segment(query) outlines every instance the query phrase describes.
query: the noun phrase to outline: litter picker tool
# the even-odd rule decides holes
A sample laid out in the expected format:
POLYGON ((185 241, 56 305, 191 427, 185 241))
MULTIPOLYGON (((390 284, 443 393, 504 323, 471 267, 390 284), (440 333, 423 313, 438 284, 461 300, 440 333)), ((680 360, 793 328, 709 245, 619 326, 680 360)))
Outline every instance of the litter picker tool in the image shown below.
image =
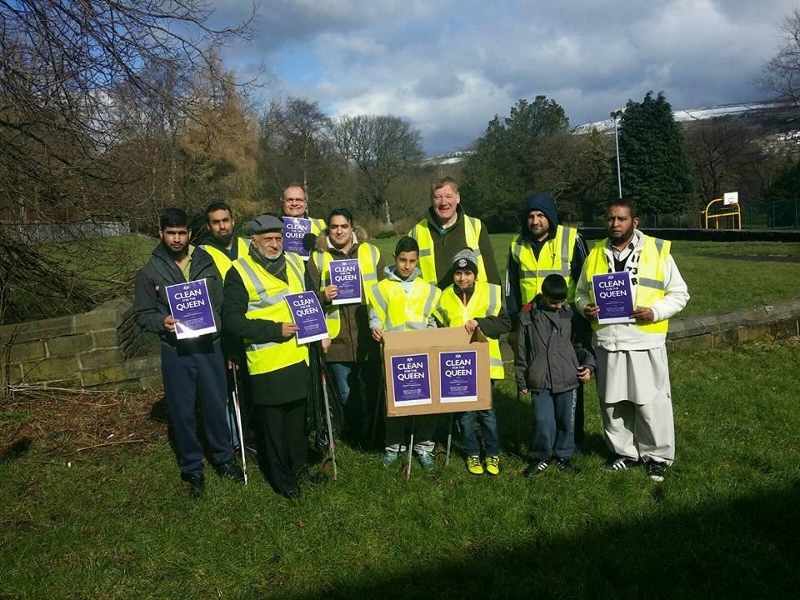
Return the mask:
POLYGON ((246 452, 244 434, 241 415, 239 391, 238 384, 237 369, 235 365, 232 370, 234 384, 232 394, 232 399, 235 415, 236 424, 239 440, 240 455, 245 486, 248 482, 246 462, 246 452))
POLYGON ((320 361, 321 366, 320 371, 321 375, 326 419, 326 423, 328 434, 328 445, 332 469, 332 477, 335 482, 337 479, 337 466, 335 452, 335 446, 334 435, 331 417, 331 413, 330 400, 328 392, 328 374, 323 361, 320 361))

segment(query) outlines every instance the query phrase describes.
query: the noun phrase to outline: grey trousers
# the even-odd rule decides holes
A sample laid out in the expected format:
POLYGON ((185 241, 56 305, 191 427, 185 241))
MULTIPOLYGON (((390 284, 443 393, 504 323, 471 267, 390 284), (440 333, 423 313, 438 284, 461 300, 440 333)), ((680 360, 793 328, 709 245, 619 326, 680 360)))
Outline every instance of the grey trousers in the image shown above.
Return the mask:
POLYGON ((666 348, 662 346, 651 350, 609 352, 599 348, 595 349, 597 360, 597 387, 600 400, 605 439, 608 446, 615 454, 635 459, 655 460, 671 464, 675 456, 675 437, 668 364, 666 348))

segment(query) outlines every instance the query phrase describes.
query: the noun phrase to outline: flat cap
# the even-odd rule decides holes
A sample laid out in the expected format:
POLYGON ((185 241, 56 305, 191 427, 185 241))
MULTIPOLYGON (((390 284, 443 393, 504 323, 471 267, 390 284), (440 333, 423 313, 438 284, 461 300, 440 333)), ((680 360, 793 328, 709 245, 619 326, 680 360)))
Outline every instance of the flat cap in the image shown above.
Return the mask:
POLYGON ((282 231, 284 226, 282 220, 273 214, 267 213, 258 216, 251 221, 248 226, 250 234, 258 234, 270 231, 282 231))

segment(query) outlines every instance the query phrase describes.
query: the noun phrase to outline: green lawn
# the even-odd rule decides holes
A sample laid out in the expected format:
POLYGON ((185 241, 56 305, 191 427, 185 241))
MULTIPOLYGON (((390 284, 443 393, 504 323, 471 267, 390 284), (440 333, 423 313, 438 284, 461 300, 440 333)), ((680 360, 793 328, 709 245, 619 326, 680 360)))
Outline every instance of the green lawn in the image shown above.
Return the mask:
MULTIPOLYGON (((607 473, 601 467, 606 458, 593 383, 587 387, 587 441, 576 461, 582 472, 574 476, 551 469, 532 482, 521 477, 531 425, 529 403, 517 401, 508 381, 501 385, 496 400, 503 446, 502 474, 497 478, 468 476, 456 447, 451 465, 426 474, 416 467, 406 482, 398 470, 379 467, 379 454, 339 447, 339 481, 308 489, 295 504, 273 494, 253 466, 247 489, 209 475, 206 496, 197 502, 184 493, 163 424, 150 443, 107 446, 78 452, 73 431, 59 428, 0 461, 0 598, 585 598, 791 598, 800 584, 800 414, 795 373, 799 340, 780 344, 753 344, 711 352, 675 351, 671 355, 678 456, 665 484, 653 484, 641 469, 626 473, 607 473)), ((0 408, 3 448, 10 447, 23 427, 36 429, 32 399, 0 408)), ((143 404, 136 415, 122 420, 115 439, 137 439, 139 422, 148 423, 149 405, 143 404)), ((114 429, 113 422, 87 422, 103 442, 114 429)), ((93 400, 64 404, 62 412, 87 411, 93 400)), ((110 397, 93 402, 134 402, 133 398, 110 397)))

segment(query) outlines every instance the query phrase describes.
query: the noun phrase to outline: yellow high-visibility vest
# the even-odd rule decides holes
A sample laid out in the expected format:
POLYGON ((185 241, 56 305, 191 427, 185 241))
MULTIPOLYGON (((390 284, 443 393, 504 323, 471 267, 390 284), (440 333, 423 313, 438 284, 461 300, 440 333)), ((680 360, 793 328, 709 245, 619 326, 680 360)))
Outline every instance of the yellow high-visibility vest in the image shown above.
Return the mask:
POLYGON ((576 228, 558 225, 555 237, 546 241, 543 245, 537 260, 530 242, 520 235, 513 239, 510 245, 510 254, 519 266, 519 280, 522 305, 532 301, 535 296, 541 292, 541 288, 544 278, 551 274, 558 274, 564 277, 567 283, 568 294, 566 300, 572 302, 575 296, 576 282, 572 281, 570 268, 578 232, 576 228))
MULTIPOLYGON (((224 280, 226 274, 232 265, 232 261, 225 252, 214 246, 209 244, 204 244, 199 247, 210 254, 221 275, 224 280)), ((247 255, 249 251, 249 240, 237 236, 235 242, 237 245, 237 259, 247 255)))
POLYGON ((321 218, 316 218, 308 217, 311 222, 311 233, 319 236, 323 234, 327 228, 325 221, 321 218))
MULTIPOLYGON (((429 228, 428 220, 422 220, 409 231, 409 236, 417 241, 420 249, 418 265, 422 274, 423 279, 435 285, 438 284, 433 241, 429 228)), ((477 259, 478 271, 475 280, 488 280, 479 244, 482 224, 479 219, 463 215, 465 230, 466 246, 473 251, 477 259)))
MULTIPOLYGON (((452 285, 443 291, 435 315, 439 321, 450 327, 457 327, 462 326, 473 318, 480 318, 499 315, 502 305, 502 291, 499 285, 476 281, 474 285, 474 291, 466 306, 458 296, 452 285)), ((504 380, 505 375, 498 339, 487 338, 489 343, 490 365, 490 379, 504 380)))
MULTIPOLYGON (((248 309, 245 318, 253 320, 263 319, 281 323, 292 322, 290 310, 284 298, 288 293, 298 293, 304 291, 304 269, 303 260, 291 253, 284 253, 287 265, 287 283, 269 273, 247 254, 233 262, 232 267, 238 270, 248 294, 248 309)), ((298 345, 296 335, 283 342, 257 343, 245 339, 248 371, 252 376, 275 371, 302 361, 309 362, 307 345, 298 345)))
POLYGON ((375 310, 382 322, 384 331, 401 331, 425 329, 428 325, 428 320, 436 306, 441 295, 441 289, 417 276, 412 282, 411 293, 407 294, 399 282, 385 279, 375 284, 370 288, 369 297, 370 306, 375 310))
MULTIPOLYGON (((665 268, 668 262, 672 242, 644 235, 642 249, 638 264, 637 283, 634 287, 634 307, 649 307, 665 296, 665 268)), ((607 245, 607 240, 603 240, 594 245, 587 258, 585 266, 585 273, 591 303, 596 303, 592 282, 592 276, 598 274, 605 274, 612 271, 605 249, 607 245)), ((643 331, 655 333, 668 333, 668 320, 664 320, 646 324, 636 324, 636 327, 643 331)), ((592 322, 593 329, 597 330, 601 326, 595 318, 592 322)))
MULTIPOLYGON (((361 277, 363 298, 362 303, 368 304, 366 292, 377 282, 377 265, 380 259, 380 252, 377 247, 366 243, 358 243, 357 256, 361 277)), ((311 256, 317 267, 320 274, 320 291, 331 284, 330 271, 330 263, 335 259, 329 251, 314 251, 311 256)), ((329 335, 332 340, 340 334, 341 325, 339 307, 335 305, 325 305, 324 310, 329 335)))

